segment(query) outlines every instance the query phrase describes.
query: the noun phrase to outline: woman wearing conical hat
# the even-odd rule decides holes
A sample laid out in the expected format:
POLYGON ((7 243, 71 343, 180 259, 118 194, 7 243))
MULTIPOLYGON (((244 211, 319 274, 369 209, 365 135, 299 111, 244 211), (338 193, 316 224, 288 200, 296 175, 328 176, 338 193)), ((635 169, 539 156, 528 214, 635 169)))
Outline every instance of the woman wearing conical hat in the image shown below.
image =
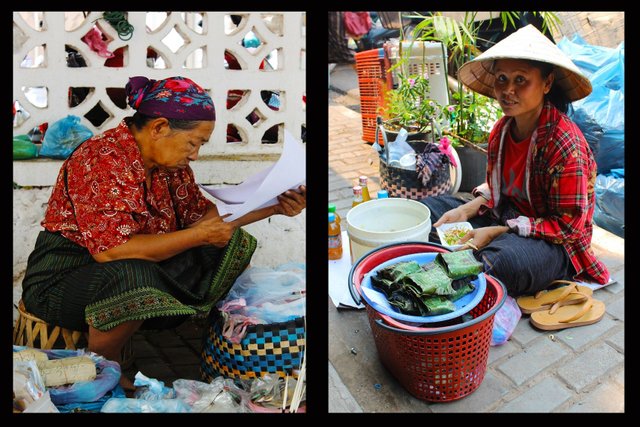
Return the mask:
MULTIPOLYGON (((512 296, 534 293, 549 287, 554 280, 578 280, 604 284, 610 279, 607 267, 595 257, 591 244, 595 196, 594 188, 597 166, 588 144, 579 128, 566 114, 571 102, 588 96, 592 90, 590 82, 561 50, 533 26, 529 25, 517 31, 474 59, 464 64, 459 71, 459 79, 468 88, 497 100, 505 115, 495 123, 489 137, 486 182, 473 190, 474 199, 468 202, 449 196, 431 197, 422 201, 431 209, 434 228, 446 222, 470 221, 475 229, 462 240, 470 242, 464 249, 473 247, 476 258, 484 263, 486 272, 501 280, 512 296)), ((437 242, 437 235, 430 236, 437 242)))

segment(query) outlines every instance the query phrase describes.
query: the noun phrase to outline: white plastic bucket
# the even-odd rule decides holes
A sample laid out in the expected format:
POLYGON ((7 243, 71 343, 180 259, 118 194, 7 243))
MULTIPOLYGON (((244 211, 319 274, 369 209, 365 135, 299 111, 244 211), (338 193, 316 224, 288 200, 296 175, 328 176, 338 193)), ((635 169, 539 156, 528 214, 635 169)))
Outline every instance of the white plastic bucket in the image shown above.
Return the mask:
POLYGON ((350 210, 346 217, 352 265, 363 255, 371 250, 386 244, 409 241, 427 242, 431 227, 430 211, 427 206, 415 200, 400 198, 387 198, 383 199, 374 199, 360 204, 350 210))

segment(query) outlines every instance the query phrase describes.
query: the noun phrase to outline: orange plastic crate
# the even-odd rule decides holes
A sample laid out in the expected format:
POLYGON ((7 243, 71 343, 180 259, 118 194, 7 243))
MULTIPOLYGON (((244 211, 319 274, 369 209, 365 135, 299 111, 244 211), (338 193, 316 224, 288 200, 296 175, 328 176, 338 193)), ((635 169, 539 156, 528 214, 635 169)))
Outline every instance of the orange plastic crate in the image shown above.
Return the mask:
MULTIPOLYGON (((390 66, 390 60, 383 47, 361 52, 355 53, 356 68, 360 94, 361 106, 360 110, 362 119, 363 136, 362 139, 367 142, 371 143, 375 142, 377 125, 376 120, 378 116, 384 116, 385 102, 385 95, 387 91, 392 89, 392 78, 391 74, 388 70, 390 66)), ((378 142, 383 146, 383 139, 380 133, 378 142)))

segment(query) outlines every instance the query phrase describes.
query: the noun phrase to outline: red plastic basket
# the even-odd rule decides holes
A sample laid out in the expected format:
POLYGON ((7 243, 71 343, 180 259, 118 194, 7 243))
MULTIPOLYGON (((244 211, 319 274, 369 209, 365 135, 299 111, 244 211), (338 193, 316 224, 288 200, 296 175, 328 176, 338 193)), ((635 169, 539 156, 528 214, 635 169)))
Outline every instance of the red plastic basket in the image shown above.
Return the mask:
POLYGON ((412 395, 421 400, 441 402, 456 400, 468 395, 477 389, 483 381, 486 370, 495 314, 505 301, 506 289, 500 280, 486 274, 487 288, 484 297, 469 313, 473 319, 462 323, 428 328, 409 325, 378 312, 366 303, 360 296, 360 284, 364 275, 380 264, 393 258, 414 253, 433 252, 449 252, 449 250, 437 244, 420 242, 407 242, 387 245, 377 248, 366 254, 355 263, 349 275, 350 289, 365 305, 380 360, 392 374, 412 395))
MULTIPOLYGON (((371 143, 375 142, 377 127, 376 118, 381 115, 380 108, 384 109, 385 103, 385 95, 387 91, 392 89, 392 78, 391 74, 388 70, 390 66, 390 60, 383 48, 379 48, 355 53, 356 68, 360 94, 362 124, 363 130, 363 140, 371 143)), ((380 134, 379 139, 381 145, 382 137, 380 134)))

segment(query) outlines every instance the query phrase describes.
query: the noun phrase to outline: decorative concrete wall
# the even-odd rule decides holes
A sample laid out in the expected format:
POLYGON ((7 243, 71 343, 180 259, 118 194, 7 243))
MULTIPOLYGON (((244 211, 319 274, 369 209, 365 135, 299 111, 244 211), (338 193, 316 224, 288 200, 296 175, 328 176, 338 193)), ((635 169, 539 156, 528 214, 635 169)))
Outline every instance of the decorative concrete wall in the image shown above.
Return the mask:
MULTIPOLYGON (((126 20, 133 28, 133 34, 120 36, 101 12, 13 12, 13 98, 22 110, 14 118, 14 135, 25 134, 42 123, 50 124, 69 115, 75 115, 95 134, 115 126, 122 118, 133 114, 133 110, 123 102, 122 89, 131 76, 142 75, 155 80, 178 75, 190 78, 208 90, 216 107, 216 125, 210 141, 201 149, 199 160, 191 164, 199 183, 216 186, 237 184, 277 161, 282 150, 285 130, 304 143, 306 83, 306 22, 304 12, 126 12, 126 20), (103 36, 103 51, 93 49, 81 39, 91 33, 103 36), (87 66, 77 67, 79 57, 87 66)), ((14 198, 14 302, 18 301, 27 258, 34 245, 49 195, 62 161, 40 158, 13 162, 14 198)), ((295 218, 273 217, 245 227, 260 240, 252 265, 272 267, 291 261, 306 262, 305 245, 305 212, 295 218)))

